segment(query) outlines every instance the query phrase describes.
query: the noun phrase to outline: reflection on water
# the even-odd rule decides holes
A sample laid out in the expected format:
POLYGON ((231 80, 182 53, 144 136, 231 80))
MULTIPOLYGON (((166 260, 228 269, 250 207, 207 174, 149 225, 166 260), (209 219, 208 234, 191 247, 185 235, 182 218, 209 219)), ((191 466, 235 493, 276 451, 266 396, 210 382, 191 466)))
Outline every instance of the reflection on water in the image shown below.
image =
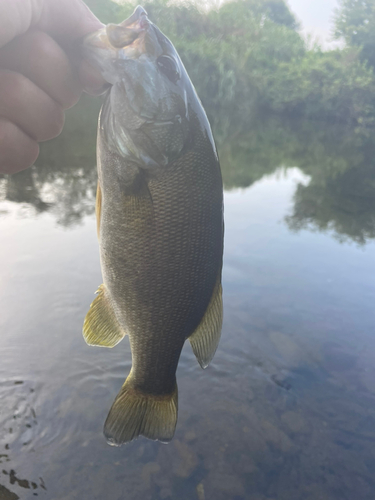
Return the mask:
POLYGON ((0 490, 0 498, 7 500, 14 500, 25 497, 25 492, 19 496, 7 488, 10 484, 20 492, 23 490, 30 490, 30 495, 35 496, 40 495, 40 489, 46 491, 46 487, 42 477, 37 477, 33 480, 26 479, 18 474, 14 468, 16 466, 13 459, 14 455, 18 456, 28 450, 33 450, 33 445, 36 437, 39 431, 37 426, 38 422, 36 412, 34 407, 36 398, 35 389, 28 382, 21 380, 12 380, 8 378, 7 380, 2 380, 0 384, 0 393, 2 404, 6 411, 1 412, 1 426, 0 437, 3 444, 4 453, 0 454, 0 462, 2 471, 0 490))
MULTIPOLYGON (((8 200, 21 204, 20 216, 33 216, 48 211, 54 215, 58 224, 66 227, 73 226, 81 222, 83 217, 94 212, 97 175, 96 171, 95 144, 97 119, 100 106, 100 102, 86 98, 81 101, 78 106, 70 110, 63 134, 56 140, 44 143, 36 166, 12 176, 7 176, 0 180, 0 200, 8 200)), ((3 211, 0 216, 7 214, 3 211)))
MULTIPOLYGON (((306 159, 308 167, 282 168, 254 179, 250 187, 230 190, 225 194, 226 240, 223 278, 225 314, 222 341, 212 364, 204 373, 198 366, 188 344, 183 350, 177 374, 181 394, 178 423, 174 440, 168 446, 140 439, 117 450, 107 446, 101 430, 108 408, 123 383, 124 372, 130 371, 131 355, 127 339, 115 350, 88 348, 81 337, 82 321, 100 279, 100 273, 94 216, 81 216, 81 224, 66 231, 57 223, 54 208, 20 217, 20 204, 9 200, 0 205, 8 214, 0 219, 0 230, 7 244, 0 247, 0 318, 2 363, 0 367, 1 416, 0 452, 3 471, 0 475, 0 485, 20 498, 76 499, 171 499, 260 500, 373 499, 375 458, 375 341, 373 333, 375 289, 372 278, 375 268, 375 244, 370 240, 362 247, 333 239, 330 232, 311 232, 302 226, 297 233, 288 229, 295 210, 298 190, 312 185, 311 163, 306 159)), ((281 165, 286 157, 280 152, 281 165)), ((362 183, 371 189, 369 180, 362 183)))
POLYGON ((9 500, 38 497, 54 500, 82 499, 135 500, 302 500, 373 500, 375 488, 375 355, 374 320, 375 224, 375 147, 369 134, 357 134, 352 127, 324 122, 266 116, 241 129, 219 127, 219 148, 225 188, 224 322, 222 340, 212 365, 204 372, 198 366, 189 345, 183 349, 177 375, 180 389, 179 418, 174 440, 168 446, 140 439, 118 450, 108 447, 102 434, 102 422, 132 363, 127 339, 115 350, 88 348, 81 337, 82 321, 101 281, 94 215, 96 183, 95 134, 100 102, 86 97, 69 112, 63 135, 43 145, 36 167, 10 177, 0 177, 0 228, 3 243, 0 247, 0 401, 0 499, 9 500))
POLYGON ((355 167, 347 169, 339 177, 325 179, 324 184, 312 181, 307 185, 298 185, 294 198, 294 206, 293 213, 286 217, 286 221, 291 230, 298 231, 304 228, 322 231, 329 231, 340 241, 352 240, 362 245, 367 241, 375 238, 375 169, 373 164, 366 162, 355 167))
MULTIPOLYGON (((375 211, 374 81, 370 66, 361 65, 355 51, 326 52, 307 50, 296 29, 296 22, 284 2, 225 2, 222 8, 201 13, 190 5, 182 6, 155 0, 146 6, 151 16, 172 36, 196 85, 213 125, 221 160, 225 187, 224 321, 222 339, 213 362, 205 372, 200 369, 188 344, 183 349, 177 375, 181 395, 176 436, 168 446, 140 439, 118 449, 108 447, 102 434, 102 423, 132 364, 128 339, 113 350, 88 348, 81 336, 83 319, 101 281, 94 211, 96 184, 95 134, 100 101, 86 97, 68 113, 62 136, 44 144, 35 167, 11 177, 0 176, 0 356, 0 499, 97 500, 373 500, 375 488, 375 339, 374 335, 375 211)), ((133 6, 98 0, 87 0, 103 21, 123 20, 133 6)))
MULTIPOLYGON (((361 245, 375 237, 375 148, 372 140, 355 134, 343 127, 277 118, 264 118, 245 134, 235 134, 218 144, 225 188, 247 187, 281 167, 297 166, 308 177, 309 181, 297 185, 293 199, 293 208, 285 218, 285 222, 292 231, 308 230, 328 232, 340 241, 351 240, 361 245)), ((65 129, 61 137, 43 145, 42 152, 35 168, 0 179, 0 199, 19 203, 22 208, 20 215, 33 216, 48 211, 54 214, 58 224, 67 227, 75 225, 94 212, 96 186, 95 149, 95 124, 100 102, 87 98, 70 111, 65 129)), ((1 210, 0 215, 5 216, 7 211, 1 210)))

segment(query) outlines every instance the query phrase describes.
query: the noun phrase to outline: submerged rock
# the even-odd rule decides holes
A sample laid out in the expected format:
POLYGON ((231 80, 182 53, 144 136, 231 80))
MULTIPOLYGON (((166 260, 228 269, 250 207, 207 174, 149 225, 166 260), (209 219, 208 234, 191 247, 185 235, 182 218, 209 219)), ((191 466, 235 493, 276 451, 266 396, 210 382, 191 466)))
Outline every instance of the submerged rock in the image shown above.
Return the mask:
POLYGON ((280 332, 276 332, 276 331, 269 334, 270 339, 277 350, 287 364, 291 367, 299 365, 302 359, 304 359, 305 355, 302 349, 288 336, 280 332))
POLYGON ((267 421, 263 421, 262 424, 263 434, 266 441, 274 446, 279 450, 284 453, 290 451, 293 445, 291 441, 287 435, 283 431, 279 429, 271 423, 267 421))
POLYGON ((151 479, 152 475, 159 472, 161 468, 159 464, 156 462, 149 462, 144 465, 142 469, 142 480, 149 488, 151 484, 151 479))
POLYGON ((197 491, 198 500, 205 500, 205 497, 204 486, 202 482, 198 484, 196 489, 197 491))
POLYGON ((298 433, 309 433, 309 426, 306 420, 297 412, 287 411, 281 417, 282 422, 286 425, 291 432, 298 433))
POLYGON ((192 474, 193 470, 197 467, 198 463, 198 459, 193 449, 185 443, 175 438, 174 445, 178 452, 179 458, 175 463, 173 468, 176 475, 180 477, 187 478, 192 474))
POLYGON ((20 497, 6 488, 5 486, 1 485, 0 486, 0 500, 18 500, 20 497))

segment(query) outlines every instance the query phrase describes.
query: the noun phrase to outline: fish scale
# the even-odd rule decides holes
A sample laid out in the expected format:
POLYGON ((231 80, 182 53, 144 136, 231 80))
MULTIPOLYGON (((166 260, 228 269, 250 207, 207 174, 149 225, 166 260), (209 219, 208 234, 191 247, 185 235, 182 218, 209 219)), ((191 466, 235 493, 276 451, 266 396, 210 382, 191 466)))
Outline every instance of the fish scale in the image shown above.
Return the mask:
POLYGON ((84 55, 97 66, 112 86, 105 99, 98 126, 98 179, 97 216, 103 284, 85 319, 83 332, 88 345, 114 347, 127 333, 130 341, 132 356, 132 368, 107 417, 104 432, 110 444, 120 445, 141 435, 166 442, 172 439, 177 420, 177 396, 176 371, 184 341, 188 339, 201 366, 205 368, 213 357, 219 341, 222 321, 221 276, 223 244, 223 198, 220 168, 208 121, 194 88, 173 45, 148 19, 144 10, 139 6, 130 18, 117 26, 112 25, 88 36, 84 43, 84 55), (142 116, 155 117, 145 121, 142 116))

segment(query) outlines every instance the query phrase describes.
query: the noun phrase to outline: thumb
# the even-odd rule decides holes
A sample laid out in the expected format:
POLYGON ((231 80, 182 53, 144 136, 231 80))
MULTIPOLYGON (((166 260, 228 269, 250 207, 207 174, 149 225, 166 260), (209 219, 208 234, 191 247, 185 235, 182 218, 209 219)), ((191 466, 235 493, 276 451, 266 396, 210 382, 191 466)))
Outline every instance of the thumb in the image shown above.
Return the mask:
POLYGON ((35 27, 48 33, 60 43, 64 45, 68 45, 76 39, 90 32, 101 28, 102 24, 85 4, 82 0, 0 0, 0 47, 4 46, 14 38, 27 32, 30 28, 35 27))
POLYGON ((80 61, 73 43, 78 39, 93 31, 100 29, 104 26, 96 17, 82 0, 43 0, 43 8, 40 16, 36 24, 37 28, 48 33, 52 37, 62 46, 63 46, 70 56, 71 60, 76 60, 79 68, 79 75, 82 85, 87 92, 94 95, 101 94, 105 89, 106 83, 101 74, 87 63, 80 61))
POLYGON ((104 26, 91 11, 85 3, 81 0, 43 0, 43 4, 40 16, 36 24, 37 28, 48 33, 60 43, 63 45, 69 45, 79 38, 93 31, 100 29, 104 26))

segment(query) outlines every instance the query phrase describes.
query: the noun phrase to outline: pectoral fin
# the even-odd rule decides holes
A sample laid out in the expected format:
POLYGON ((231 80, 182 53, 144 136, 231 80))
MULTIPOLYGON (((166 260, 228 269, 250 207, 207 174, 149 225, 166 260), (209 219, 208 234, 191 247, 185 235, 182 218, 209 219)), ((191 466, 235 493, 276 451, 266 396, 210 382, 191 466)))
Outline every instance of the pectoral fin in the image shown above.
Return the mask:
POLYGON ((100 346, 112 348, 122 340, 126 333, 119 324, 110 301, 107 295, 106 289, 104 284, 102 284, 97 291, 98 295, 92 303, 84 321, 83 330, 83 335, 85 340, 88 345, 96 346, 100 346))
POLYGON ((222 293, 222 287, 219 279, 215 286, 213 294, 209 304, 200 324, 189 338, 193 351, 200 365, 203 369, 207 367, 215 354, 220 339, 223 316, 222 293))

